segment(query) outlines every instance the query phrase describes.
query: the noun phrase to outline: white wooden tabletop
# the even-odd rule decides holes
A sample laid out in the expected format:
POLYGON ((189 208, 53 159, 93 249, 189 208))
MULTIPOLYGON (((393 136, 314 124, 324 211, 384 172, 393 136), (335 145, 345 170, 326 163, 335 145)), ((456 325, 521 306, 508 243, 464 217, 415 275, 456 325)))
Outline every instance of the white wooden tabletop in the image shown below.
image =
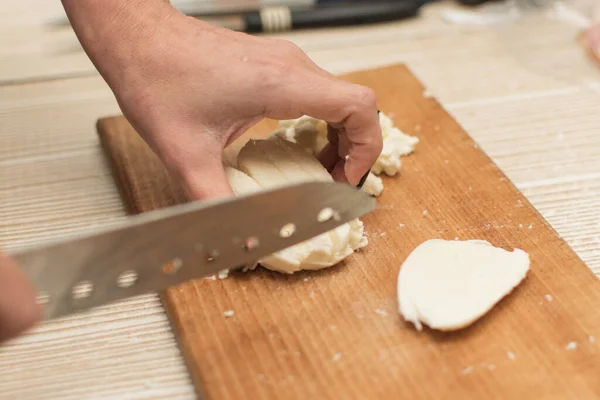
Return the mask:
MULTIPOLYGON (((579 27, 542 14, 510 25, 474 26, 448 24, 440 17, 452 4, 429 5, 418 20, 363 27, 288 33, 279 36, 296 42, 323 68, 338 73, 404 61, 502 169, 597 275, 600 276, 600 71, 590 64, 575 42, 579 27)), ((0 246, 6 251, 92 227, 106 226, 124 217, 123 208, 98 142, 94 124, 99 117, 120 112, 113 96, 77 44, 70 28, 55 29, 44 26, 47 21, 64 15, 59 0, 4 0, 0 10, 0 246)), ((144 296, 87 313, 40 325, 29 333, 0 347, 0 399, 195 399, 191 382, 162 307, 155 296, 144 296)))

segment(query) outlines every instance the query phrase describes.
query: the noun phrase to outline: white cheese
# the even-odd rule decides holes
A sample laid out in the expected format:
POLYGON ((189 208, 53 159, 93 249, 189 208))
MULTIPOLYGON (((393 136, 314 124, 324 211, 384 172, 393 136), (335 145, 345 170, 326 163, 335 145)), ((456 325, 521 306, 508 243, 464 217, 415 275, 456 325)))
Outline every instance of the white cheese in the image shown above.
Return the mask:
POLYGON ((383 182, 381 178, 377 176, 370 172, 365 181, 362 188, 365 192, 371 195, 376 197, 380 195, 384 188, 383 182))
MULTIPOLYGON (((383 150, 372 168, 371 172, 377 175, 384 174, 394 176, 399 172, 401 165, 401 158, 413 152, 420 139, 407 135, 394 126, 393 122, 388 116, 381 112, 378 116, 382 132, 383 144, 383 150)), ((298 119, 280 121, 279 128, 271 134, 271 138, 278 137, 297 144, 307 152, 314 155, 319 153, 327 143, 327 125, 325 121, 304 116, 298 119)), ((383 182, 370 175, 368 182, 362 187, 366 192, 378 197, 383 189, 383 182)))
POLYGON ((230 167, 225 167, 226 176, 231 187, 233 191, 236 195, 250 194, 251 193, 260 191, 261 189, 260 185, 254 180, 244 173, 233 167, 229 166, 230 167))
POLYGON ((325 121, 312 118, 313 117, 304 116, 295 120, 284 120, 279 122, 279 129, 272 133, 271 136, 279 136, 286 140, 297 144, 311 154, 315 155, 323 149, 327 143, 327 124, 325 121))
MULTIPOLYGON (((305 151, 299 146, 276 136, 268 140, 250 140, 239 152, 237 162, 237 169, 229 166, 226 170, 229 182, 234 191, 238 195, 255 192, 264 189, 268 189, 292 183, 307 181, 332 181, 331 176, 314 156, 305 151)), ((260 260, 260 264, 269 269, 289 274, 302 270, 313 270, 325 268, 335 265, 358 249, 366 246, 367 240, 364 235, 362 222, 356 219, 333 230, 306 241, 277 252, 270 256, 260 260)))
POLYGON ((409 154, 413 152, 416 145, 419 141, 418 138, 407 135, 393 125, 393 121, 384 113, 380 113, 379 117, 382 132, 383 142, 383 149, 371 171, 376 174, 386 173, 386 175, 393 176, 397 174, 401 166, 401 157, 409 154))
POLYGON ((452 241, 434 239, 422 243, 410 254, 401 267, 398 279, 398 297, 400 312, 404 319, 413 323, 418 330, 422 330, 422 322, 431 328, 446 331, 456 330, 468 326, 492 309, 494 305, 511 292, 525 277, 529 269, 530 262, 529 255, 522 250, 516 249, 512 252, 493 246, 485 240, 452 241))

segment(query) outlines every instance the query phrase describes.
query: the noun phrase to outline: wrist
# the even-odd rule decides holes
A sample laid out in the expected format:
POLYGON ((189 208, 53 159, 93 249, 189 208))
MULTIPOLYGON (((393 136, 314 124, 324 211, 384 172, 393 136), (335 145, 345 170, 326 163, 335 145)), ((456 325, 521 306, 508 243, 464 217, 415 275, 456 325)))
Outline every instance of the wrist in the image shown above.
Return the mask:
POLYGON ((166 1, 160 0, 131 0, 127 1, 119 0, 62 0, 66 11, 75 32, 85 51, 100 73, 110 86, 119 85, 122 77, 130 74, 147 64, 147 57, 161 53, 161 37, 168 35, 170 20, 176 18, 187 18, 166 1))

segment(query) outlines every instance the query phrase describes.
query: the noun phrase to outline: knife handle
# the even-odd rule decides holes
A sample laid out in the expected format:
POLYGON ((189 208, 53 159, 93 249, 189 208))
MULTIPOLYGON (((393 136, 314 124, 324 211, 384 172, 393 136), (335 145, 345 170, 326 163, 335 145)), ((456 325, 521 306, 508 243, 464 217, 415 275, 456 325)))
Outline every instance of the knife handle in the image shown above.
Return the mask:
POLYGON ((392 21, 417 16, 422 2, 410 0, 395 1, 332 2, 309 9, 292 10, 288 7, 268 7, 256 12, 252 12, 244 16, 245 30, 249 33, 285 31, 295 29, 317 28, 331 26, 343 26, 392 21))

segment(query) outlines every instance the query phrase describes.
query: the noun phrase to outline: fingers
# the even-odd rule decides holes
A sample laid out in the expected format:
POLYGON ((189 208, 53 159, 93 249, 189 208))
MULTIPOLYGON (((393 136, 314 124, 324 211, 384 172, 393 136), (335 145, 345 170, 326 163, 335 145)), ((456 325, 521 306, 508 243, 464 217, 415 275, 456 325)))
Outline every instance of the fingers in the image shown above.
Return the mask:
POLYGON ((600 57, 600 24, 593 26, 584 32, 582 40, 584 45, 586 49, 592 56, 596 57, 600 57))
POLYGON ((228 197, 234 195, 233 191, 227 180, 224 169, 222 164, 205 165, 201 168, 189 170, 183 179, 184 187, 188 195, 191 200, 202 200, 228 197))
MULTIPOLYGON (((354 185, 358 184, 363 175, 369 171, 379 156, 383 146, 375 95, 371 89, 334 78, 307 72, 300 73, 296 72, 293 79, 297 81, 282 88, 278 99, 294 99, 294 113, 301 115, 309 115, 315 118, 325 120, 334 128, 334 132, 339 136, 337 144, 338 160, 335 162, 343 166, 337 169, 343 171, 338 179, 354 185)), ((278 118, 278 107, 286 107, 289 113, 289 102, 278 102, 271 109, 270 117, 278 118)), ((332 155, 332 149, 325 149, 321 154, 320 159, 326 159, 332 155)), ((329 140, 333 139, 330 131, 329 140)), ((329 163, 333 160, 328 159, 329 163)))
POLYGON ((36 294, 14 262, 7 257, 0 254, 0 342, 12 338, 33 326, 41 317, 41 309, 36 300, 36 294))
POLYGON ((180 180, 189 200, 193 201, 228 197, 234 195, 233 191, 227 180, 223 164, 223 144, 220 137, 211 130, 199 128, 192 123, 187 122, 180 126, 174 125, 168 130, 161 131, 178 132, 178 136, 174 138, 166 134, 152 134, 157 144, 152 148, 171 173, 180 180))
POLYGON ((233 191, 227 180, 222 161, 221 153, 216 154, 206 153, 186 164, 181 174, 184 187, 188 195, 191 200, 201 200, 227 197, 234 195, 233 191))
MULTIPOLYGON (((320 152, 317 157, 320 163, 331 173, 336 165, 340 159, 338 152, 337 144, 329 142, 325 146, 320 152)), ((333 178, 337 181, 338 179, 333 178)))

